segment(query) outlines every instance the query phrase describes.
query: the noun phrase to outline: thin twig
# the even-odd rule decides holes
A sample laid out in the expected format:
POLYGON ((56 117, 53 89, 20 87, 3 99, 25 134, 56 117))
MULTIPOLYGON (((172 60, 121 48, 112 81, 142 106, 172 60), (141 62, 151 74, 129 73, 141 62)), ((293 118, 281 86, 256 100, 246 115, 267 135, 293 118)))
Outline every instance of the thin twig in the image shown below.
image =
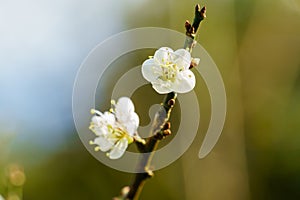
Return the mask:
POLYGON ((204 6, 203 5, 202 9, 198 3, 195 7, 195 15, 194 20, 192 25, 187 19, 185 23, 186 33, 186 38, 184 46, 184 48, 191 52, 194 45, 194 42, 196 35, 198 29, 202 20, 206 18, 206 7, 204 6))
POLYGON ((145 150, 139 165, 139 171, 143 171, 143 173, 140 173, 136 174, 135 178, 129 192, 127 196, 127 199, 138 199, 140 193, 146 180, 154 175, 150 168, 151 162, 158 145, 159 141, 165 136, 170 133, 167 131, 170 129, 170 125, 168 122, 172 108, 173 108, 176 97, 176 93, 172 92, 168 94, 167 95, 162 105, 164 108, 167 115, 164 122, 163 126, 160 131, 159 131, 151 137, 148 140, 145 146, 145 150))

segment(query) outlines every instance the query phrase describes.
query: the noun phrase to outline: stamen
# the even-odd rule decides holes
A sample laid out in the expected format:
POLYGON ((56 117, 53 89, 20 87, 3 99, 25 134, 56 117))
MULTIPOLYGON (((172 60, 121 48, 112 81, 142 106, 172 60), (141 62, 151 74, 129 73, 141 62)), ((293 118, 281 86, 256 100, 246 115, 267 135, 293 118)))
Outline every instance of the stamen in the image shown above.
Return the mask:
POLYGON ((115 100, 112 99, 111 102, 112 105, 115 105, 116 104, 115 100))
POLYGON ((91 109, 90 112, 91 114, 95 114, 95 109, 91 109))
POLYGON ((98 146, 93 149, 96 151, 100 151, 100 147, 98 146))
POLYGON ((102 116, 102 113, 100 111, 93 109, 92 108, 90 112, 92 113, 90 114, 97 114, 98 116, 102 116))
POLYGON ((89 142, 90 145, 94 145, 95 144, 91 139, 89 142))

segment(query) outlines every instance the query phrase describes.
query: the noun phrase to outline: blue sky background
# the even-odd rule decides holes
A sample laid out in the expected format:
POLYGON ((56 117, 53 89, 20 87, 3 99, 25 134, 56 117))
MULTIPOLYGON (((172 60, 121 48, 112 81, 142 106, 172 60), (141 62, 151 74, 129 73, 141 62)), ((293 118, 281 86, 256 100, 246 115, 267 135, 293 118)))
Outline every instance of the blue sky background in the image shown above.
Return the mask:
POLYGON ((55 148, 58 143, 64 143, 63 139, 73 125, 71 105, 72 89, 77 70, 83 60, 94 46, 110 35, 122 30, 122 12, 116 1, 43 1, 33 0, 23 1, 13 0, 11 1, 1 1, 0 12, 0 91, 0 114, 1 134, 11 133, 19 135, 15 138, 21 143, 32 142, 55 148))

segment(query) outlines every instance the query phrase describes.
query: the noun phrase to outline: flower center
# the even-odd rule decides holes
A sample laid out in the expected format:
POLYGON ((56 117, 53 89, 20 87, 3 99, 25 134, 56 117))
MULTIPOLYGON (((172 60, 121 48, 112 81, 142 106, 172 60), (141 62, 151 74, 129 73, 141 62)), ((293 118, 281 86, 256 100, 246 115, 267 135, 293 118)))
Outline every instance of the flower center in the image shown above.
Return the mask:
POLYGON ((162 64, 160 65, 162 69, 162 74, 160 78, 165 81, 169 81, 174 82, 176 77, 177 77, 178 69, 177 65, 171 62, 166 62, 168 63, 162 64))
POLYGON ((119 140, 125 137, 128 141, 128 143, 132 143, 133 142, 133 138, 122 128, 119 127, 119 126, 116 128, 110 125, 107 125, 107 127, 108 131, 112 134, 108 134, 108 137, 112 137, 110 138, 113 139, 119 140))

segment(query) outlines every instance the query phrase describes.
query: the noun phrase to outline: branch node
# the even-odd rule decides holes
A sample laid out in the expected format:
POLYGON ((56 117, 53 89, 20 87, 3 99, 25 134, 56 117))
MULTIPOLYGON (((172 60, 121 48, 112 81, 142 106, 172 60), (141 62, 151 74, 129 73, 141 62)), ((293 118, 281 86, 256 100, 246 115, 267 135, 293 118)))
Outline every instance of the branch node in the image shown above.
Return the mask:
POLYGON ((164 137, 163 131, 165 130, 159 130, 161 131, 157 132, 158 133, 154 135, 154 139, 158 140, 159 141, 163 139, 164 137))
POLYGON ((124 197, 126 197, 128 194, 130 190, 130 187, 128 186, 126 186, 122 188, 121 191, 121 195, 124 197))
POLYGON ((165 137, 171 135, 171 130, 169 129, 163 131, 163 136, 165 137))
POLYGON ((175 99, 170 99, 168 102, 168 106, 170 106, 172 108, 175 104, 175 99))
POLYGON ((194 40, 196 36, 196 33, 199 27, 202 20, 206 18, 206 7, 204 6, 203 5, 202 9, 198 3, 195 7, 195 15, 192 25, 187 19, 185 23, 186 35, 187 36, 186 39, 184 46, 184 48, 190 51, 191 53, 191 51, 194 46, 194 40))
POLYGON ((145 167, 145 171, 144 175, 145 173, 145 178, 150 178, 154 176, 154 174, 152 170, 151 171, 149 167, 145 167))
POLYGON ((163 129, 166 130, 170 129, 171 127, 171 123, 170 122, 166 122, 164 125, 163 129))
POLYGON ((189 69, 191 69, 198 66, 200 62, 200 59, 198 58, 193 58, 190 64, 190 65, 189 69))

